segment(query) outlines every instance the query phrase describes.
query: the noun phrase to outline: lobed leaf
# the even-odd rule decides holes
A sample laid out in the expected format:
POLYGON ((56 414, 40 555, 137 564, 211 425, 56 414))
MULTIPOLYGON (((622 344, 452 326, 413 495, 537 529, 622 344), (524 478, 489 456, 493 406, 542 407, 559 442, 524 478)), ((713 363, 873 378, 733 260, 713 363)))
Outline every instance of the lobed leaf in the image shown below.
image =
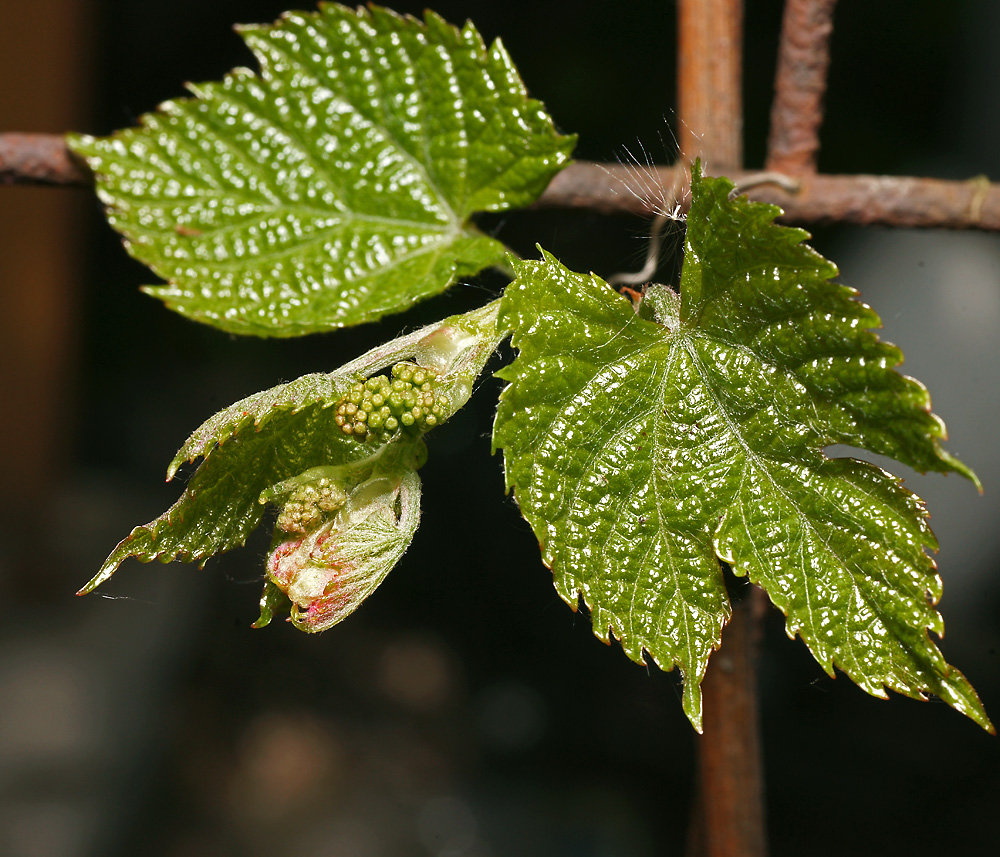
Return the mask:
POLYGON ((140 120, 140 126, 107 137, 71 136, 67 141, 95 173, 110 224, 125 236, 127 250, 168 283, 146 289, 182 314, 231 332, 264 336, 293 336, 372 320, 444 290, 457 279, 503 261, 506 248, 471 225, 471 214, 530 204, 568 160, 575 138, 559 135, 541 104, 529 98, 507 53, 498 41, 488 49, 471 23, 459 30, 429 11, 422 22, 375 6, 353 9, 326 3, 317 13, 287 13, 275 25, 243 27, 241 33, 261 64, 260 75, 238 68, 219 83, 188 85, 195 97, 170 101, 140 120))
POLYGON ((879 319, 845 287, 828 282, 836 268, 802 243, 807 233, 773 224, 777 208, 730 197, 731 182, 704 177, 695 168, 680 293, 651 285, 638 312, 597 277, 572 273, 543 251, 542 261, 516 262, 517 278, 503 298, 499 324, 512 330, 519 357, 501 376, 511 382, 500 398, 493 445, 504 450, 506 480, 538 538, 560 595, 574 608, 580 599, 590 608, 597 635, 617 638, 628 656, 641 661, 645 652, 665 670, 677 666, 684 676, 684 711, 701 730, 700 683, 730 611, 720 560, 765 589, 787 618, 788 634, 801 636, 828 674, 837 666, 869 693, 884 697, 886 687, 917 698, 933 692, 989 730, 990 721, 964 675, 946 663, 927 631, 944 632, 935 608, 941 584, 926 549, 936 549, 923 504, 891 475, 863 461, 826 458, 823 448, 845 442, 895 457, 922 470, 955 471, 976 481, 970 469, 939 448, 945 432, 922 385, 893 371, 902 354, 869 331, 879 319))

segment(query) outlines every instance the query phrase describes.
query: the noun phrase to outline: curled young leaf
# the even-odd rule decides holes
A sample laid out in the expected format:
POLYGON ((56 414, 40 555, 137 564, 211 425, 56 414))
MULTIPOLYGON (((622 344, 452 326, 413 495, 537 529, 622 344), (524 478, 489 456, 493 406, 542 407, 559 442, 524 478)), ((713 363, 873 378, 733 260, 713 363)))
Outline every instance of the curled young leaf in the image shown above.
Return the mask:
POLYGON ((279 506, 276 549, 269 562, 270 582, 264 593, 260 625, 292 597, 292 619, 305 630, 321 630, 352 610, 381 581, 408 546, 419 519, 419 482, 415 473, 427 458, 421 435, 450 418, 468 401, 474 382, 505 333, 496 326, 499 301, 423 328, 376 348, 333 373, 309 375, 246 398, 213 416, 192 434, 168 467, 169 479, 184 462, 202 459, 179 500, 155 520, 134 529, 113 551, 97 574, 79 593, 86 594, 108 579, 126 558, 199 561, 243 543, 260 522, 267 504, 279 506), (386 432, 377 441, 362 443, 338 426, 336 407, 354 387, 401 363, 408 390, 424 372, 422 384, 432 377, 434 399, 423 418, 414 420, 415 431, 386 432), (316 588, 325 573, 330 591, 324 595, 316 588))

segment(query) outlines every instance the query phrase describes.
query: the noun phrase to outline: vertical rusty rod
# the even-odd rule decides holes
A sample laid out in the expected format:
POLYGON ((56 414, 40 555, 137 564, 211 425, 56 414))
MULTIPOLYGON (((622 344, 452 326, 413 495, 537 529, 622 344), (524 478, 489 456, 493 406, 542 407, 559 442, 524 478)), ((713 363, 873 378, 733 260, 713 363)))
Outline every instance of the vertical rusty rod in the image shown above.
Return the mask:
MULTIPOLYGON (((712 659, 703 685, 704 733, 698 740, 698 781, 688 850, 691 857, 766 857, 762 770, 759 739, 756 657, 761 621, 760 592, 757 588, 737 607, 723 635, 722 649, 712 659)), ((742 168, 742 58, 743 0, 678 0, 679 71, 678 75, 681 154, 689 162, 700 155, 708 172, 722 174, 742 168)))
POLYGON ((797 175, 816 173, 819 146, 819 130, 823 117, 823 104, 830 58, 829 46, 836 0, 786 0, 779 47, 766 169, 797 175))
POLYGON ((711 173, 720 174, 740 168, 743 160, 742 129, 742 58, 743 0, 678 0, 678 29, 679 51, 678 80, 679 134, 682 159, 691 162, 700 155, 711 173))
POLYGON ((722 648, 712 658, 702 687, 704 699, 704 733, 698 740, 698 783, 688 850, 689 857, 765 857, 767 852, 763 778, 759 733, 759 709, 757 687, 757 666, 763 617, 768 602, 764 591, 754 586, 749 595, 734 607, 733 616, 723 633, 722 648))
MULTIPOLYGON (((94 205, 88 199, 41 194, 29 187, 13 187, 0 193, 0 287, 5 295, 0 321, 0 396, 5 413, 0 432, 0 534, 5 546, 5 594, 40 607, 44 598, 64 599, 67 586, 61 574, 70 570, 58 558, 58 548, 41 548, 50 544, 55 493, 66 477, 66 463, 74 446, 72 409, 77 393, 78 354, 75 349, 79 322, 79 226, 83 213, 94 205)), ((3 4, 0 61, 0 130, 19 127, 54 133, 78 125, 84 113, 91 23, 95 16, 92 0, 37 0, 31 3, 3 4)), ((56 145, 52 149, 65 154, 65 146, 56 145)))

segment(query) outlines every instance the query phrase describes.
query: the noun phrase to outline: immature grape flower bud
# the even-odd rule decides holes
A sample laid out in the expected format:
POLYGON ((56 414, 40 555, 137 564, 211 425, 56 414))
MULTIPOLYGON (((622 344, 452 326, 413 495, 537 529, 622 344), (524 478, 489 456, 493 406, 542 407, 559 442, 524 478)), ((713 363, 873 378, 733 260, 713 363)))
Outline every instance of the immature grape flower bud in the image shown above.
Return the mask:
POLYGON ((347 493, 341 485, 329 478, 323 477, 315 481, 301 485, 289 497, 278 516, 277 528, 289 533, 305 533, 312 530, 343 506, 347 499, 347 493))
POLYGON ((388 442, 402 428, 415 435, 425 432, 442 422, 450 413, 451 403, 448 395, 441 392, 437 372, 408 362, 401 362, 392 367, 391 376, 378 375, 352 385, 335 408, 335 421, 342 432, 350 437, 379 444, 388 442))

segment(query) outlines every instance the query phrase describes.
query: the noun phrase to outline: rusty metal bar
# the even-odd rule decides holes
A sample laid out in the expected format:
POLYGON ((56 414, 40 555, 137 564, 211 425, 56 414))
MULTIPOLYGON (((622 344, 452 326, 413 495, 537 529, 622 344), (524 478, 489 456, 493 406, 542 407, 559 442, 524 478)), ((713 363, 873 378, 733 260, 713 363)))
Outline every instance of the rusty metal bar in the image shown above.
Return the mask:
POLYGON ((769 603, 763 590, 754 585, 743 601, 734 606, 733 615, 723 632, 721 649, 712 656, 702 687, 704 702, 704 734, 699 738, 698 751, 699 768, 691 828, 687 849, 687 857, 764 857, 767 853, 762 756, 760 742, 757 678, 763 619, 769 603))
MULTIPOLYGON (((818 174, 786 177, 789 188, 797 184, 797 190, 787 190, 773 183, 756 185, 747 191, 749 197, 781 206, 785 221, 804 224, 833 222, 927 228, 1000 230, 1000 186, 981 177, 963 181, 891 176, 818 174)), ((556 176, 536 206, 543 207, 583 207, 608 213, 628 212, 647 215, 679 203, 683 211, 690 191, 686 165, 680 164, 649 169, 639 182, 630 166, 576 162, 556 176), (649 193, 653 187, 664 189, 661 195, 649 193)), ((737 169, 728 174, 738 185, 754 183, 762 173, 737 169)))
POLYGON ((680 120, 679 137, 682 160, 690 162, 700 155, 711 172, 724 173, 741 167, 743 156, 742 133, 742 42, 743 0, 678 0, 678 109, 680 120))
POLYGON ((0 184, 31 184, 65 186, 87 186, 94 183, 88 170, 73 159, 60 134, 1 133, 0 138, 0 184))
MULTIPOLYGON (((959 181, 909 177, 821 174, 805 176, 788 176, 789 183, 798 183, 798 190, 788 190, 774 184, 756 185, 747 192, 750 197, 782 206, 785 221, 804 224, 839 222, 873 225, 1000 231, 1000 186, 982 178, 959 181)), ((639 181, 633 166, 577 161, 558 174, 535 205, 542 208, 585 208, 606 213, 632 213, 647 215, 679 203, 683 211, 689 188, 687 164, 642 169, 645 174, 639 181)), ((90 186, 93 177, 72 159, 59 134, 0 134, 0 184, 41 184, 53 186, 90 186)), ((738 184, 753 183, 762 175, 758 171, 732 170, 727 174, 738 184)))
MULTIPOLYGON (((757 689, 756 646, 760 621, 750 608, 750 600, 737 606, 723 636, 723 649, 713 657, 703 684, 704 732, 697 745, 699 787, 695 797, 688 851, 692 857, 763 857, 767 854, 757 689)), ((678 98, 682 160, 688 163, 701 156, 705 170, 716 174, 740 171, 743 165, 742 124, 742 68, 743 0, 678 0, 678 98)), ((672 182, 661 187, 678 187, 676 170, 672 182)))
POLYGON ((794 174, 815 173, 819 148, 819 130, 823 117, 823 104, 830 58, 829 44, 833 26, 833 14, 836 0, 786 0, 779 48, 767 159, 767 169, 794 174))

